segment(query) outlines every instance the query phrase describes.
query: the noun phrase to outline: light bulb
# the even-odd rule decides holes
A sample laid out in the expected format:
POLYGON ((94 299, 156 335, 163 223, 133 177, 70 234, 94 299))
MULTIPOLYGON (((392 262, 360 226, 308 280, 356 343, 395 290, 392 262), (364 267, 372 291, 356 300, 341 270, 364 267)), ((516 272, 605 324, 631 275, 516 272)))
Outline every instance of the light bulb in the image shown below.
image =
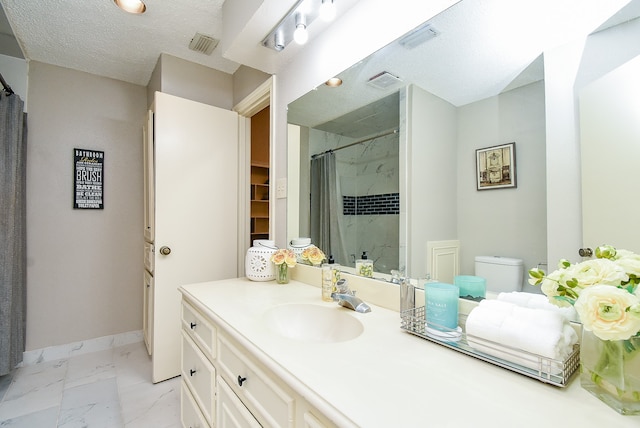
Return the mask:
POLYGON ((146 7, 144 3, 140 0, 114 0, 115 4, 124 11, 135 14, 140 14, 146 12, 146 7))
POLYGON ((301 45, 306 43, 308 40, 308 33, 305 25, 303 24, 298 24, 295 31, 294 32, 294 39, 297 43, 301 45))
POLYGON ((281 31, 277 31, 274 36, 274 46, 275 50, 280 51, 284 50, 285 45, 283 40, 283 36, 281 31))
POLYGON ((323 21, 332 21, 335 17, 336 13, 336 9, 333 0, 322 0, 319 12, 320 16, 323 21))
POLYGON ((308 34, 306 26, 306 17, 301 13, 296 14, 296 28, 293 35, 294 39, 297 43, 301 45, 305 44, 308 40, 308 34))

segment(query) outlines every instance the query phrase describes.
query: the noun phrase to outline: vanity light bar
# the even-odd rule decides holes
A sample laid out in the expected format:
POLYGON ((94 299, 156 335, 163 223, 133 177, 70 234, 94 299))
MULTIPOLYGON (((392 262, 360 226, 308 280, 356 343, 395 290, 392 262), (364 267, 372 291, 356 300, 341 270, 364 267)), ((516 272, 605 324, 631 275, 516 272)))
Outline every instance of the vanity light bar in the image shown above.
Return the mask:
POLYGON ((320 16, 320 11, 322 4, 322 0, 299 0, 261 42, 263 46, 277 51, 281 51, 290 43, 294 40, 294 33, 296 29, 296 18, 298 14, 304 15, 304 20, 307 31, 309 26, 314 20, 320 16))

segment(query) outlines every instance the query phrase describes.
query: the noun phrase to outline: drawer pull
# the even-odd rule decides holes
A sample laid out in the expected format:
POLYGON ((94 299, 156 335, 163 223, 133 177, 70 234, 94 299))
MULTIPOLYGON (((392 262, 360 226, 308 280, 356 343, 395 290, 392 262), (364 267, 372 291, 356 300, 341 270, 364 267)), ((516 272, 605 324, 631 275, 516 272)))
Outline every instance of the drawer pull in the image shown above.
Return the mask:
POLYGON ((190 324, 190 328, 192 329, 196 329, 194 328, 198 325, 195 323, 191 322, 190 324))
POLYGON ((194 376, 194 375, 196 372, 196 370, 194 369, 190 369, 190 376, 194 376))
POLYGON ((238 382, 238 384, 241 388, 243 384, 247 379, 245 378, 247 377, 241 377, 239 374, 237 380, 238 382))

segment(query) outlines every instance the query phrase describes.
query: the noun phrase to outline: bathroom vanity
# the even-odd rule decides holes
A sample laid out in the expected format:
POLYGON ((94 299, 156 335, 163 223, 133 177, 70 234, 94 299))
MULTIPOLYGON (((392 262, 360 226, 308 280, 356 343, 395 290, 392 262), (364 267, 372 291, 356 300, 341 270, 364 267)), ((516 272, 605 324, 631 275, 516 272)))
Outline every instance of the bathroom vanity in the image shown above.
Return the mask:
POLYGON ((283 286, 273 282, 253 282, 243 278, 186 285, 180 288, 182 297, 182 426, 225 427, 252 426, 308 427, 472 426, 477 427, 601 426, 640 427, 640 416, 621 416, 582 389, 576 373, 566 388, 557 387, 508 371, 401 331, 399 312, 383 307, 388 300, 390 284, 368 279, 367 290, 361 287, 362 279, 351 283, 373 310, 368 313, 357 313, 321 299, 319 272, 307 271, 318 274, 318 284, 311 285, 295 280, 283 286))

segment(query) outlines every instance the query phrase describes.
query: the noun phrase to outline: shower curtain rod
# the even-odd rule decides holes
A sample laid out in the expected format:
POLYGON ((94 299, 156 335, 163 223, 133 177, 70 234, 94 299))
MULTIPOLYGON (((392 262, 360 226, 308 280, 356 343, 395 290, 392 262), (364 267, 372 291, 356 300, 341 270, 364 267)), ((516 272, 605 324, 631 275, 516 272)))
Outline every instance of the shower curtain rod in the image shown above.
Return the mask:
POLYGON ((4 78, 0 72, 0 84, 2 84, 3 88, 4 91, 9 95, 10 95, 14 94, 14 92, 11 88, 6 82, 4 78))
POLYGON ((340 150, 359 144, 363 143, 382 137, 389 135, 398 133, 399 131, 398 129, 395 129, 361 140, 354 142, 332 149, 327 150, 323 152, 312 155, 311 158, 313 159, 320 156, 340 150))

